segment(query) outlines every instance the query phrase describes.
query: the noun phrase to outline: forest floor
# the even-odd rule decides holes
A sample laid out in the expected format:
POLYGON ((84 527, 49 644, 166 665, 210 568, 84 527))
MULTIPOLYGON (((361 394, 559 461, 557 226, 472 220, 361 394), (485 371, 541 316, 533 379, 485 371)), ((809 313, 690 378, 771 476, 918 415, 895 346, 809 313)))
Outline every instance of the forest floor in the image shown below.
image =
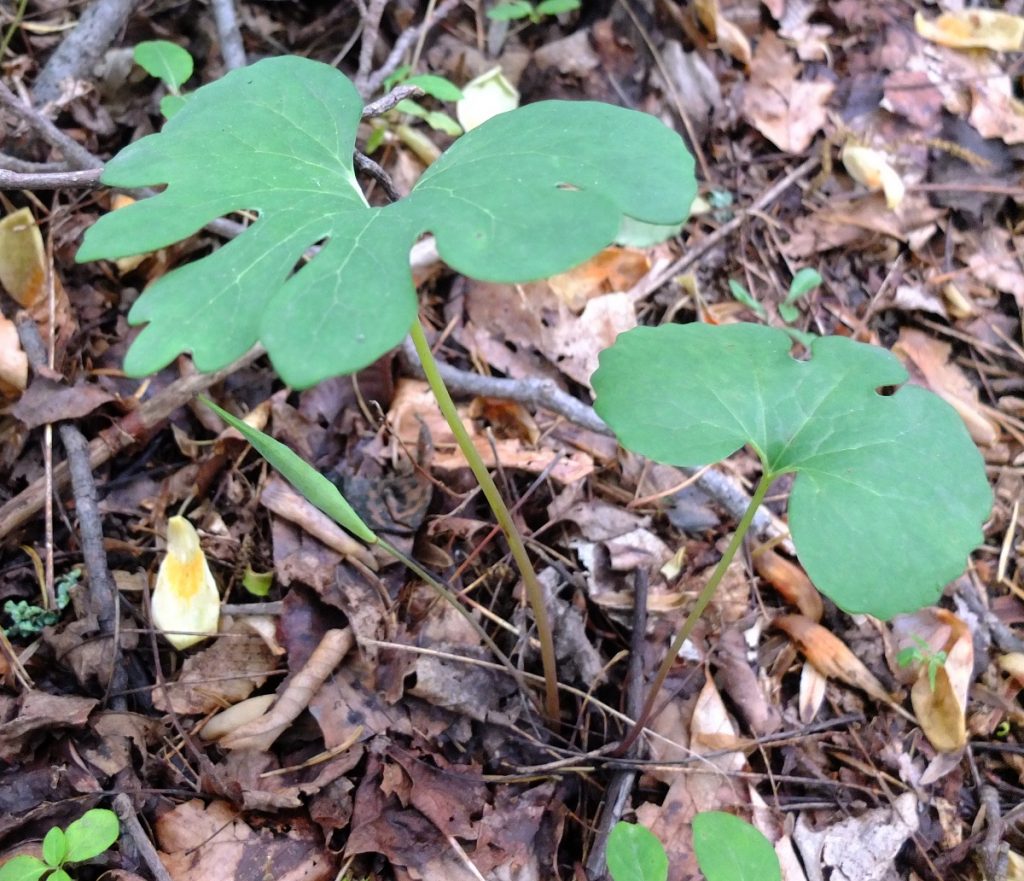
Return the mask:
MULTIPOLYGON (((697 811, 726 810, 753 822, 776 847, 785 881, 1024 879, 1024 710, 1022 487, 1024 483, 1024 258, 1021 234, 1024 104, 1020 103, 1020 0, 1002 3, 1007 16, 979 34, 957 0, 584 0, 581 10, 501 22, 485 15, 491 2, 356 2, 30 0, 0 7, 0 200, 0 299, 0 758, 0 860, 39 850, 44 835, 94 807, 115 807, 124 830, 116 847, 76 870, 76 877, 189 881, 333 879, 601 879, 609 827, 620 819, 648 826, 667 848, 671 880, 700 879, 689 828, 697 811), (511 677, 463 620, 393 559, 365 550, 297 494, 198 398, 249 418, 335 482, 367 523, 445 580, 523 672, 541 673, 532 619, 506 545, 408 350, 398 349, 357 374, 292 391, 258 350, 215 374, 198 373, 186 353, 142 381, 124 375, 129 309, 147 286, 224 245, 217 227, 138 258, 75 263, 84 231, 126 197, 97 183, 98 169, 128 143, 159 130, 166 86, 133 63, 135 45, 165 39, 187 49, 196 64, 184 94, 245 63, 289 53, 329 63, 354 80, 365 103, 383 97, 399 64, 464 85, 498 66, 524 105, 546 99, 603 101, 650 113, 683 135, 695 158, 699 198, 680 233, 654 248, 610 248, 579 268, 548 281, 498 286, 460 277, 428 255, 414 268, 422 315, 465 420, 514 510, 555 620, 562 721, 545 721, 536 680, 511 677), (590 380, 599 352, 636 324, 743 322, 847 337, 892 351, 911 378, 955 407, 984 459, 995 502, 981 545, 935 606, 887 622, 844 612, 814 590, 791 556, 782 484, 674 666, 647 732, 626 759, 614 754, 671 639, 724 550, 761 469, 749 448, 697 478, 618 448, 595 415, 590 380), (178 651, 152 625, 148 608, 173 515, 192 522, 223 597, 219 634, 178 651), (244 737, 216 714, 259 695, 244 737), (792 279, 814 280, 790 297, 792 279)), ((439 128, 393 110, 362 123, 358 140, 403 196, 454 138, 455 102, 419 98, 439 128)), ((380 174, 358 176, 372 205, 387 202, 380 174)))

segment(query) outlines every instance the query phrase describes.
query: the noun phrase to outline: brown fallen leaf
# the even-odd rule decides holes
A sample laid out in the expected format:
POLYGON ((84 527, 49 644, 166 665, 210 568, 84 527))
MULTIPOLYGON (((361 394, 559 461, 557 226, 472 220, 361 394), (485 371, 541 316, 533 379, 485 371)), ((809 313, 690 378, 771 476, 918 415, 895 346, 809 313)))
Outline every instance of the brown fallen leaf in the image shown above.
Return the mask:
POLYGON ((719 6, 718 0, 696 0, 695 7, 700 22, 724 51, 746 66, 750 65, 752 53, 749 41, 743 32, 739 27, 724 16, 719 6))
POLYGON ((155 825, 161 860, 173 881, 253 881, 267 877, 268 870, 275 881, 327 881, 337 876, 337 858, 324 845, 319 831, 301 816, 291 816, 281 832, 267 825, 258 831, 244 822, 238 812, 226 802, 216 801, 207 805, 197 799, 182 804, 161 815, 155 825))
POLYGON ((353 645, 354 641, 351 628, 328 630, 305 665, 287 684, 272 707, 266 714, 243 725, 219 741, 222 747, 233 750, 246 749, 266 751, 309 704, 319 688, 328 678, 353 645))
POLYGON ((814 622, 819 622, 823 614, 823 604, 821 596, 801 567, 783 557, 770 548, 765 548, 755 551, 752 558, 755 571, 788 602, 797 607, 803 616, 814 622))
POLYGON ((546 283, 565 305, 578 315, 590 299, 608 293, 629 291, 650 269, 650 259, 647 252, 639 249, 622 247, 609 247, 584 263, 566 272, 553 276, 546 283))
POLYGON ((833 83, 823 80, 801 80, 802 68, 785 44, 770 31, 761 39, 753 56, 750 67, 750 80, 743 93, 742 112, 745 118, 765 137, 783 151, 795 155, 803 153, 823 127, 827 118, 826 105, 835 88, 833 83))
MULTIPOLYGON (((46 376, 37 375, 10 412, 29 429, 46 424, 83 417, 114 398, 112 394, 93 383, 80 379, 72 387, 46 376)), ((0 359, 3 359, 4 341, 0 336, 0 359)))
POLYGON ((882 684, 840 639, 825 628, 801 615, 783 615, 774 619, 772 624, 790 636, 807 659, 820 672, 826 676, 837 679, 863 691, 880 702, 891 704, 893 699, 882 684))
POLYGON ((903 327, 892 351, 906 363, 913 365, 923 377, 927 386, 951 405, 963 419, 972 437, 977 443, 989 446, 997 442, 1000 436, 999 426, 982 413, 979 406, 977 390, 956 364, 951 361, 952 346, 914 328, 903 327))

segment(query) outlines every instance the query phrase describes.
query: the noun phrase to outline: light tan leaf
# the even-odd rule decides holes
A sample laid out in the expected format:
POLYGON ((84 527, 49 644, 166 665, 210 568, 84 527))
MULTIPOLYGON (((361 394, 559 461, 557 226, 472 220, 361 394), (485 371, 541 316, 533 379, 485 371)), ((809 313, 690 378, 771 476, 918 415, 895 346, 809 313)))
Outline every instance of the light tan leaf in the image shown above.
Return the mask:
POLYGON ((745 118, 763 135, 783 151, 792 154, 801 154, 807 149, 827 120, 826 105, 835 88, 834 84, 825 80, 800 80, 801 68, 789 49, 770 31, 760 41, 752 59, 750 81, 743 93, 742 112, 745 118))
POLYGON ((934 20, 929 20, 920 12, 916 12, 914 21, 917 32, 923 38, 943 46, 961 49, 988 49, 994 51, 1014 52, 1020 50, 1024 39, 1024 18, 999 11, 971 8, 943 13, 934 20))
POLYGON ((891 697, 882 684, 865 666, 841 640, 825 628, 800 615, 784 615, 774 619, 773 624, 790 636, 810 663, 826 676, 838 679, 865 692, 875 699, 885 703, 891 703, 891 697))
POLYGON ((798 712, 801 723, 810 724, 816 717, 826 696, 827 677, 823 674, 811 663, 805 663, 801 671, 799 694, 798 712))

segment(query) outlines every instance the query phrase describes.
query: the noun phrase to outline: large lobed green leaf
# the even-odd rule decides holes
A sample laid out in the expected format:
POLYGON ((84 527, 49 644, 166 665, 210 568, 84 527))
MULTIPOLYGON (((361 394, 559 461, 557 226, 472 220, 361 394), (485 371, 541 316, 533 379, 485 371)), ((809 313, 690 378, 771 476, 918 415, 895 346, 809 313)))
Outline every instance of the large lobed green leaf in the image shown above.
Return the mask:
POLYGON ((101 180, 111 186, 167 185, 163 193, 102 217, 87 233, 77 260, 111 259, 154 250, 189 236, 211 220, 246 208, 259 214, 251 228, 207 257, 173 271, 150 286, 131 309, 130 322, 147 325, 128 352, 125 369, 134 376, 154 372, 182 352, 191 351, 200 370, 211 371, 228 364, 260 340, 284 380, 297 388, 362 368, 400 342, 416 315, 416 299, 408 264, 408 251, 421 234, 434 232, 442 258, 459 271, 486 280, 509 282, 543 277, 577 265, 613 241, 625 220, 669 227, 685 219, 695 192, 692 160, 678 135, 651 115, 591 102, 541 102, 498 116, 458 140, 421 178, 408 198, 383 208, 369 208, 353 174, 352 155, 362 104, 351 81, 327 65, 296 57, 265 59, 199 89, 161 131, 127 147, 106 166, 101 180), (322 241, 325 246, 307 265, 297 266, 307 248, 322 241))
POLYGON ((836 337, 816 339, 808 362, 790 357, 791 338, 783 331, 751 324, 720 326, 689 324, 636 329, 619 336, 612 348, 604 351, 592 380, 597 396, 595 407, 625 447, 662 462, 693 467, 721 460, 748 443, 759 456, 769 476, 797 473, 789 501, 789 524, 800 559, 816 586, 849 612, 865 612, 884 618, 935 602, 946 584, 962 572, 967 556, 980 542, 992 499, 982 460, 957 413, 940 398, 921 388, 905 384, 893 395, 880 395, 878 388, 903 384, 908 376, 896 358, 885 350, 836 337))

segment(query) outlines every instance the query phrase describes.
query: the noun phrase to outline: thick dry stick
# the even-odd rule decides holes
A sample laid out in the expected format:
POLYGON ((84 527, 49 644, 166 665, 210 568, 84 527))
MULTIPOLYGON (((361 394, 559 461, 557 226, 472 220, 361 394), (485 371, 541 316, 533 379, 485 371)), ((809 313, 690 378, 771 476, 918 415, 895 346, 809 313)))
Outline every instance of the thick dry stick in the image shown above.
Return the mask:
MULTIPOLYGON (((117 640, 117 590, 109 570, 103 541, 102 522, 89 453, 89 445, 79 430, 69 422, 62 422, 57 426, 65 450, 78 516, 80 542, 89 580, 90 609, 95 613, 101 634, 113 641, 113 656, 111 660, 111 676, 107 688, 116 695, 122 694, 126 687, 126 670, 120 662, 117 640)), ((34 321, 26 312, 20 312, 16 320, 20 340, 32 367, 36 372, 47 367, 47 352, 34 321)), ((122 705, 114 709, 124 709, 124 697, 114 697, 122 705)))
POLYGON ((35 99, 43 104, 60 98, 62 82, 69 79, 87 79, 91 77, 93 67, 120 32, 133 10, 140 5, 138 0, 95 0, 82 14, 75 28, 71 30, 48 60, 36 81, 32 91, 35 99))
POLYGON ((222 56, 226 70, 233 70, 246 66, 247 62, 243 41, 238 23, 234 0, 210 0, 220 44, 222 56))
POLYGON ((172 881, 171 877, 164 866, 155 848, 138 819, 136 812, 128 795, 123 792, 114 798, 113 805, 116 812, 139 854, 156 881, 172 881))
POLYGON ((0 189, 8 190, 15 189, 49 190, 67 188, 93 188, 99 185, 99 179, 102 169, 98 168, 73 171, 45 172, 19 172, 0 168, 0 189))
MULTIPOLYGON (((157 395, 143 403, 113 426, 104 430, 88 446, 90 468, 94 470, 150 432, 177 409, 242 367, 247 366, 264 352, 261 348, 255 348, 227 367, 213 373, 187 376, 173 383, 157 395)), ((42 508, 45 497, 45 480, 41 477, 0 508, 0 540, 27 522, 42 508)), ((66 463, 61 463, 53 472, 53 484, 56 492, 67 486, 70 479, 70 473, 66 463)))

